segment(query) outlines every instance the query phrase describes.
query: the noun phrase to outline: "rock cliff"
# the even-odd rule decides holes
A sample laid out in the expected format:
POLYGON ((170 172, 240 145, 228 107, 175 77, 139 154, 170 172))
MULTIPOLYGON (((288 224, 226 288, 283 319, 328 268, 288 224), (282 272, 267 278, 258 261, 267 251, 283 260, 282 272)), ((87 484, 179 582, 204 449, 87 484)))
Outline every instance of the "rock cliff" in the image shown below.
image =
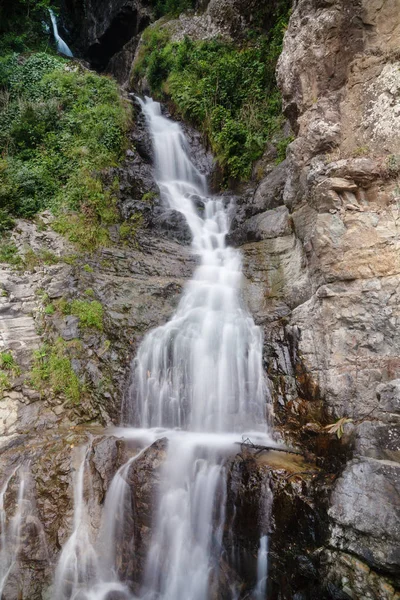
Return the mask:
POLYGON ((246 209, 250 217, 239 227, 247 233, 248 242, 243 245, 249 306, 264 327, 267 369, 274 389, 276 420, 287 427, 302 425, 300 436, 304 444, 319 437, 312 423, 331 423, 340 418, 349 419, 341 445, 354 446, 352 460, 343 466, 330 496, 328 513, 330 528, 323 571, 352 598, 393 598, 399 582, 400 507, 397 493, 400 474, 399 455, 399 293, 399 138, 400 122, 399 105, 400 65, 397 49, 400 3, 376 0, 323 2, 300 0, 295 2, 278 67, 278 78, 284 101, 284 110, 297 137, 289 147, 281 179, 275 170, 260 183, 246 209))

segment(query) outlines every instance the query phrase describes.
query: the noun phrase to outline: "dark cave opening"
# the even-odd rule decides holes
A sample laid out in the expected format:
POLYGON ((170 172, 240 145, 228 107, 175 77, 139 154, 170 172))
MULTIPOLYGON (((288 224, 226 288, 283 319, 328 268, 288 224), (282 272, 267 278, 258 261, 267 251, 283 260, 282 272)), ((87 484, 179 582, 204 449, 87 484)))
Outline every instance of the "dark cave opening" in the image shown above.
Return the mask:
POLYGON ((123 46, 148 25, 147 20, 143 19, 138 19, 138 11, 130 6, 124 6, 111 21, 110 25, 103 35, 99 37, 97 42, 89 47, 87 51, 87 58, 93 67, 100 71, 104 70, 112 57, 123 48, 123 46))

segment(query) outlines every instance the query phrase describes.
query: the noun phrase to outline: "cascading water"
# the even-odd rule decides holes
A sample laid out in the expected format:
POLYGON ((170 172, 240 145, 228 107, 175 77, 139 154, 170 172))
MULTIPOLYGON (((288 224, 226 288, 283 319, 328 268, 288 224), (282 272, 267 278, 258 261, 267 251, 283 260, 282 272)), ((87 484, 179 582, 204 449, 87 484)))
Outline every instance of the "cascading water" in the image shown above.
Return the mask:
POLYGON ((21 538, 21 528, 24 515, 24 502, 26 475, 25 470, 23 466, 18 466, 7 479, 2 488, 0 494, 0 524, 1 528, 0 547, 0 598, 1 598, 8 579, 17 564, 21 538), (5 496, 8 490, 10 483, 17 474, 17 471, 19 476, 18 488, 15 511, 8 523, 5 505, 5 496))
MULTIPOLYGON (((193 236, 193 250, 199 258, 199 264, 183 295, 176 312, 169 322, 149 333, 142 342, 132 368, 132 384, 122 407, 126 421, 139 429, 125 429, 125 437, 140 438, 145 433, 148 444, 161 437, 168 437, 166 457, 163 465, 146 564, 141 582, 135 582, 141 600, 207 600, 212 597, 221 597, 219 579, 225 522, 226 488, 226 459, 237 451, 235 445, 245 435, 260 443, 272 443, 267 433, 266 400, 267 393, 262 366, 262 334, 241 302, 241 261, 239 251, 226 246, 225 239, 229 229, 228 212, 222 199, 208 196, 205 178, 189 160, 185 138, 179 125, 163 117, 160 105, 148 98, 141 104, 153 139, 157 182, 164 201, 184 216, 193 236)), ((105 504, 103 528, 98 549, 100 572, 86 578, 78 600, 104 600, 109 592, 121 592, 118 598, 134 598, 128 590, 130 583, 117 567, 115 553, 117 539, 122 537, 126 494, 130 493, 126 479, 136 455, 117 472, 108 492, 105 504)), ((57 573, 57 589, 64 590, 65 579, 76 580, 62 565, 77 561, 76 542, 82 518, 82 470, 77 480, 74 532, 63 551, 57 573)), ((258 557, 258 583, 253 596, 260 600, 265 593, 267 557, 266 538, 262 537, 258 557)), ((236 600, 240 594, 234 583, 226 586, 222 595, 228 600, 236 600)), ((68 596, 56 595, 54 600, 76 598, 76 585, 68 596)), ((134 557, 135 548, 133 539, 128 547, 134 557)))
POLYGON ((129 420, 143 427, 178 427, 193 431, 224 432, 243 431, 247 428, 265 429, 265 387, 262 372, 262 337, 259 329, 242 306, 240 294, 241 274, 241 259, 238 251, 226 246, 225 239, 229 229, 227 212, 221 199, 208 197, 205 177, 191 163, 185 150, 185 139, 179 125, 163 117, 159 104, 149 99, 142 106, 153 137, 157 179, 162 196, 171 208, 183 214, 191 230, 194 250, 200 259, 200 263, 180 302, 177 312, 167 324, 152 331, 141 344, 135 363, 135 371, 128 410, 129 420))
POLYGON ((262 334, 241 303, 241 261, 239 251, 226 246, 225 239, 229 229, 228 215, 222 199, 207 196, 206 179, 189 160, 184 136, 179 125, 163 117, 160 105, 148 98, 141 104, 153 139, 157 180, 163 200, 184 216, 193 236, 193 250, 199 257, 200 263, 186 289, 175 314, 167 324, 150 332, 141 345, 134 364, 134 376, 130 392, 128 413, 132 421, 143 427, 163 427, 184 429, 184 434, 170 437, 167 456, 164 467, 154 531, 147 562, 142 597, 150 600, 157 598, 165 600, 208 600, 212 586, 217 585, 219 560, 222 547, 222 535, 225 513, 225 453, 232 443, 232 434, 250 431, 266 432, 266 389, 262 368, 262 334))
POLYGON ((51 8, 49 10, 50 16, 52 24, 53 32, 58 52, 65 55, 69 57, 74 57, 72 52, 64 40, 60 36, 58 32, 57 20, 55 15, 51 8))

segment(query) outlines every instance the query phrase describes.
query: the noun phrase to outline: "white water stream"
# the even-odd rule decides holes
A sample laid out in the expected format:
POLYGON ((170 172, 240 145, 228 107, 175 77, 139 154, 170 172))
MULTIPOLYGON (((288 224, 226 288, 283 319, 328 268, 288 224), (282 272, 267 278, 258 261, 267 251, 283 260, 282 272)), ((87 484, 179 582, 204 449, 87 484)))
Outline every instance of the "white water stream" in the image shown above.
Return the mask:
MULTIPOLYGON (((133 428, 124 430, 124 436, 139 439, 144 436, 149 444, 161 437, 168 437, 167 455, 162 468, 149 549, 139 596, 141 600, 205 600, 222 596, 219 589, 219 570, 223 547, 226 495, 226 458, 237 452, 237 444, 245 434, 257 443, 271 444, 267 429, 266 408, 267 391, 262 370, 262 334, 243 305, 241 295, 241 260, 239 251, 226 246, 225 237, 229 229, 228 211, 222 198, 208 196, 206 179, 189 160, 186 141, 180 126, 162 116, 160 105, 148 98, 141 105, 153 139, 157 180, 164 203, 184 216, 192 234, 194 253, 198 256, 199 264, 181 299, 176 312, 168 323, 150 332, 142 342, 133 365, 132 385, 123 410, 133 428)), ((78 564, 80 550, 91 547, 82 522, 84 459, 76 485, 74 530, 63 551, 57 573, 55 599, 104 600, 109 592, 119 592, 118 598, 133 598, 124 585, 123 576, 116 566, 115 548, 117 538, 123 536, 123 517, 126 495, 131 493, 126 480, 130 468, 137 455, 118 471, 110 487, 105 504, 103 529, 99 540, 104 552, 89 575, 78 576, 80 570, 87 571, 87 566, 78 564), (66 580, 73 582, 73 587, 65 594, 66 580)), ((253 596, 260 600, 265 596, 267 568, 267 542, 262 532, 258 560, 258 582, 253 596)), ((240 596, 234 584, 224 588, 223 597, 232 600, 240 596)), ((136 547, 132 539, 132 555, 136 547)))
POLYGON ((10 475, 5 482, 0 492, 0 525, 1 529, 0 544, 0 598, 1 598, 8 579, 16 566, 21 542, 21 528, 24 515, 24 501, 26 474, 23 466, 18 466, 10 475), (18 489, 15 505, 15 512, 8 521, 5 505, 5 496, 11 482, 18 473, 19 478, 18 489))
POLYGON ((64 55, 70 57, 74 57, 72 52, 64 40, 59 36, 56 16, 52 10, 53 9, 49 9, 52 24, 53 32, 58 52, 64 55))

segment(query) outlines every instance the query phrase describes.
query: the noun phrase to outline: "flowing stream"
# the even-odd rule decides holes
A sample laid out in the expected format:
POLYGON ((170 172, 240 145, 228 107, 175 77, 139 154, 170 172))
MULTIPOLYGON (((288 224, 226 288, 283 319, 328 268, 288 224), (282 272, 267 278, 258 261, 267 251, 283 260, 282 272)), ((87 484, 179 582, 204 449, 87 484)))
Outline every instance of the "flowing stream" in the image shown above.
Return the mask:
MULTIPOLYGON (((122 407, 130 428, 124 429, 124 436, 134 439, 146 436, 148 446, 158 438, 168 438, 165 460, 161 469, 159 490, 155 503, 151 536, 142 580, 136 583, 136 596, 143 600, 204 600, 219 597, 236 600, 240 594, 234 583, 225 581, 223 595, 220 589, 220 571, 224 531, 226 526, 227 458, 237 453, 237 444, 245 436, 259 443, 269 443, 266 412, 267 390, 262 367, 262 334, 243 305, 241 295, 241 257, 237 250, 226 246, 225 239, 229 229, 228 208, 223 200, 209 195, 205 178, 190 161, 186 141, 180 125, 162 116, 160 105, 147 97, 141 104, 153 141, 157 182, 164 202, 184 216, 192 234, 192 248, 198 259, 198 265, 171 320, 148 334, 143 341, 132 366, 132 384, 122 407)), ((98 558, 94 561, 84 519, 83 481, 86 457, 82 459, 75 486, 75 520, 73 532, 62 553, 57 571, 55 600, 65 599, 94 600, 134 598, 116 563, 115 551, 117 539, 124 535, 123 525, 126 495, 132 493, 126 480, 130 469, 146 448, 117 471, 107 495, 99 544, 98 558), (86 549, 90 557, 90 569, 79 557, 86 549)), ((267 539, 261 531, 258 558, 258 582, 253 591, 253 597, 261 600, 265 595, 267 572, 267 539)), ((134 558, 136 545, 133 538, 128 549, 134 558)))

